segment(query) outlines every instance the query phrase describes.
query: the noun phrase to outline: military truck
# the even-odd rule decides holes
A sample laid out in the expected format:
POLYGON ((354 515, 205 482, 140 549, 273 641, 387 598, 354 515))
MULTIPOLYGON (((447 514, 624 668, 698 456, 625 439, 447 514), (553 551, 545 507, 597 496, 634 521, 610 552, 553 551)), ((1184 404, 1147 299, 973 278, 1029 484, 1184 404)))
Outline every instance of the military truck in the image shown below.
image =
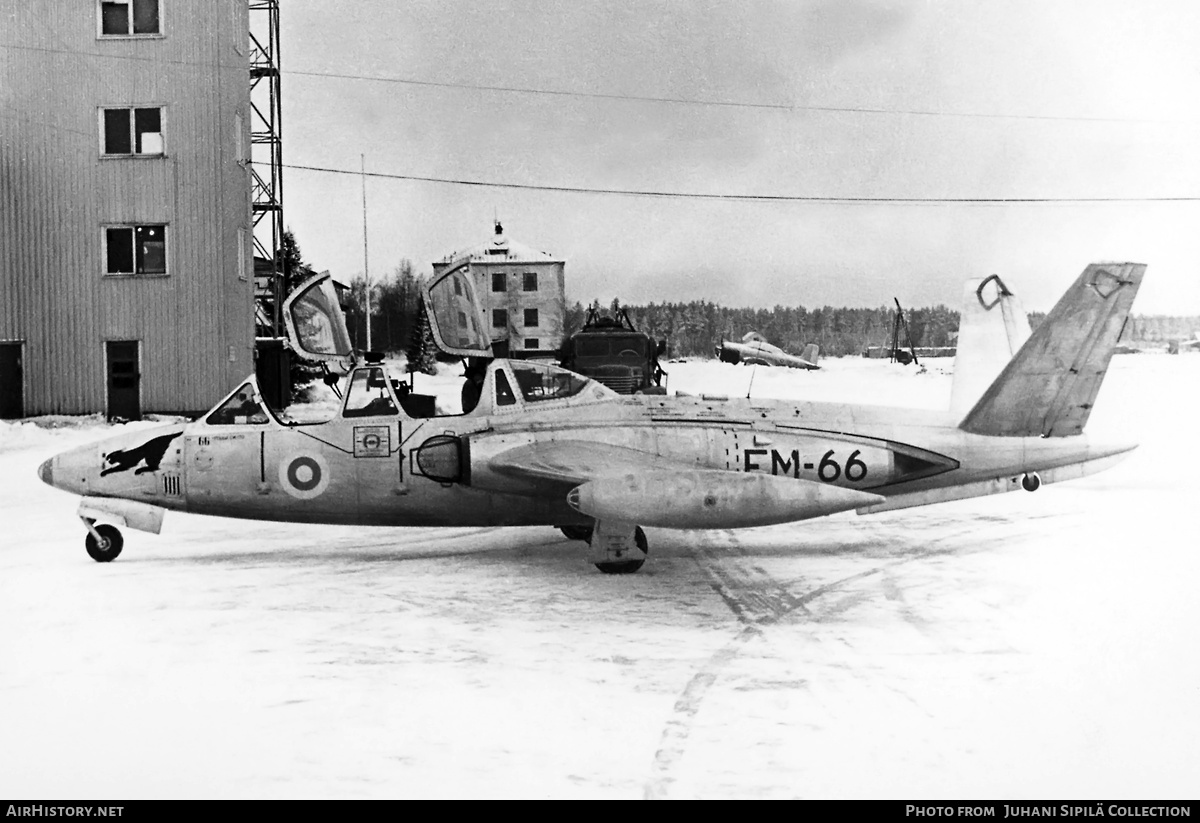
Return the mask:
POLYGON ((664 382, 665 373, 659 362, 659 356, 665 353, 666 341, 656 341, 636 328, 623 308, 617 310, 614 317, 602 316, 595 307, 589 309, 583 328, 569 337, 564 343, 560 355, 560 363, 563 367, 595 380, 621 394, 667 394, 664 382))

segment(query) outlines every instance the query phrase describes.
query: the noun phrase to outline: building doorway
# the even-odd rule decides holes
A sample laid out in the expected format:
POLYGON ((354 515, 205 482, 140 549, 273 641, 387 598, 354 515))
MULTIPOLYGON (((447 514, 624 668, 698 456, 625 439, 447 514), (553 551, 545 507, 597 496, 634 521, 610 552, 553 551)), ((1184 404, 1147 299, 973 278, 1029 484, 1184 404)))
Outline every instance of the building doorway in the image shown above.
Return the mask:
POLYGON ((0 419, 12 419, 24 417, 23 400, 22 342, 6 342, 0 344, 0 419))
POLYGON ((107 341, 106 346, 107 376, 107 415, 108 419, 136 420, 140 419, 140 369, 139 364, 138 341, 107 341))

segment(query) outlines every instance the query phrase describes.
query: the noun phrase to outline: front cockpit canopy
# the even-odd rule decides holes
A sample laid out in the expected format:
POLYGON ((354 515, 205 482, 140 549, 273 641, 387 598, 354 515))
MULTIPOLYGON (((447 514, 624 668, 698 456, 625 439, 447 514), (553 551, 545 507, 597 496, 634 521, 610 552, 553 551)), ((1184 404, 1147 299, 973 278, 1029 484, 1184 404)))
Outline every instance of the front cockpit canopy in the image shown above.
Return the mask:
POLYGON ((351 359, 353 348, 334 284, 328 272, 323 272, 302 283, 285 301, 283 315, 290 345, 302 356, 316 361, 345 363, 351 359))

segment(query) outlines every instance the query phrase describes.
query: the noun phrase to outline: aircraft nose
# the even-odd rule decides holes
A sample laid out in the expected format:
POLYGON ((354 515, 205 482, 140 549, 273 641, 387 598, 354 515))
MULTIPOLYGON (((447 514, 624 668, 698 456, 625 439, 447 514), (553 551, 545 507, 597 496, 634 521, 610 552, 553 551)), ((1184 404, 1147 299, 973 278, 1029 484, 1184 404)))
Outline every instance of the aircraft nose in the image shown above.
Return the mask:
POLYGON ((45 483, 52 486, 54 485, 53 476, 53 468, 54 458, 50 458, 42 463, 38 470, 38 477, 45 483))

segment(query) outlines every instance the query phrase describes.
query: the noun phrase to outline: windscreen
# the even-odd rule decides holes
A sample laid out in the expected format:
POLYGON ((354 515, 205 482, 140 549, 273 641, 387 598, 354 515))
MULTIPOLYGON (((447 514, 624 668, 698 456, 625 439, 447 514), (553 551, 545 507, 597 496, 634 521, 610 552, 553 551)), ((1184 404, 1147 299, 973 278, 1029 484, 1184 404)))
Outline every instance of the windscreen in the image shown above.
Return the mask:
POLYGON ((571 397, 582 391, 589 383, 588 379, 566 370, 548 364, 526 361, 510 363, 525 402, 536 402, 571 397))
POLYGON ((265 424, 269 421, 267 415, 262 407, 252 384, 247 383, 242 386, 222 404, 208 415, 205 421, 208 425, 254 425, 265 424))

